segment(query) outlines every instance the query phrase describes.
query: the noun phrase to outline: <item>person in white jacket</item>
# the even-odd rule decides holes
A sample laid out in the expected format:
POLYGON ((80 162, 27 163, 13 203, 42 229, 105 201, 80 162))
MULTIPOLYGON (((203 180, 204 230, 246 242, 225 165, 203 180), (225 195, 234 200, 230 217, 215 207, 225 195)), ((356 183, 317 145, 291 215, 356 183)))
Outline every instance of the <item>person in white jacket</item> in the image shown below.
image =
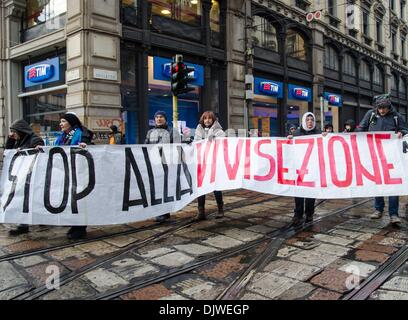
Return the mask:
MULTIPOLYGON (((195 133, 194 141, 206 139, 212 140, 217 137, 225 137, 225 134, 214 113, 210 111, 205 111, 201 117, 195 133)), ((224 215, 223 204, 223 196, 221 191, 214 191, 215 196, 218 208, 218 211, 215 218, 222 218, 224 215)), ((204 195, 198 198, 198 211, 197 220, 206 220, 205 208, 205 204, 206 196, 204 195)))

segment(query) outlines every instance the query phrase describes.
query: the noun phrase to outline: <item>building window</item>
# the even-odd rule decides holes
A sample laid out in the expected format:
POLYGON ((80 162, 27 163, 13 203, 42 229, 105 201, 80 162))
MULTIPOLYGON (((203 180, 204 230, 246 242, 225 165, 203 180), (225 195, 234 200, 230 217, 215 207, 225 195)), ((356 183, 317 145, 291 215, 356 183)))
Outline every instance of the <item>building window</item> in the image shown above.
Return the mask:
POLYGON ((277 37, 276 30, 274 26, 270 22, 264 18, 259 16, 254 16, 253 25, 254 34, 253 38, 253 42, 254 46, 256 46, 276 52, 278 52, 277 37))
POLYGON ((377 43, 382 43, 382 21, 380 20, 376 20, 376 39, 377 43))
POLYGON ((26 0, 26 9, 23 21, 22 42, 28 41, 38 37, 49 33, 64 27, 66 22, 67 0, 26 0))
POLYGON ((370 33, 369 26, 369 13, 367 11, 363 10, 362 13, 363 32, 364 35, 369 36, 369 31, 370 33))
POLYGON ((339 71, 339 62, 338 55, 336 51, 332 46, 326 45, 325 50, 325 67, 332 70, 339 71))
POLYGON ((374 66, 373 81, 374 84, 382 87, 384 82, 383 72, 382 71, 378 66, 374 66))
POLYGON ((220 32, 220 6, 219 1, 215 0, 212 0, 212 4, 210 12, 210 25, 211 31, 218 33, 220 32))
POLYGON ((395 0, 390 0, 390 6, 391 10, 394 10, 395 12, 395 0))
POLYGON ((391 90, 396 91, 398 90, 398 83, 397 76, 394 74, 392 74, 391 81, 391 90))
POLYGON ((406 100, 406 80, 403 78, 401 78, 399 82, 399 94, 401 99, 406 100))
POLYGON ((361 80, 370 81, 370 68, 367 62, 363 60, 362 59, 359 69, 359 77, 361 80))
POLYGON ((400 9, 401 19, 405 19, 405 6, 406 4, 404 0, 400 0, 400 9))
POLYGON ((345 54, 343 61, 343 70, 344 74, 355 77, 356 75, 356 67, 354 58, 349 54, 345 54))
POLYGON ((392 32, 391 40, 392 46, 392 52, 395 53, 397 52, 396 33, 394 32, 392 32))
POLYGON ((122 23, 124 24, 137 25, 138 2, 138 1, 139 0, 121 0, 121 13, 122 23))
POLYGON ((328 0, 327 7, 328 5, 328 13, 332 16, 336 16, 337 14, 336 10, 337 6, 336 2, 338 1, 334 0, 328 0))
POLYGON ((305 61, 307 60, 307 51, 305 42, 303 38, 300 34, 293 30, 289 30, 286 37, 286 52, 288 56, 294 58, 305 61))
POLYGON ((405 38, 401 38, 401 57, 404 59, 406 59, 406 42, 405 38))
POLYGON ((193 0, 189 1, 181 0, 148 0, 152 5, 152 16, 160 16, 190 24, 200 26, 201 22, 202 9, 201 0, 193 0))

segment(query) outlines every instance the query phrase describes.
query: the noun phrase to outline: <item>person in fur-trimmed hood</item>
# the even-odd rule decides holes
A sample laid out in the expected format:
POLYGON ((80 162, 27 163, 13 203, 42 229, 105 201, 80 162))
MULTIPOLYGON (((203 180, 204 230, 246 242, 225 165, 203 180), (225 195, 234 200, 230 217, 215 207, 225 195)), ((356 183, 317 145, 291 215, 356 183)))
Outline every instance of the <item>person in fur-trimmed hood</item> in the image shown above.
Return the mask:
MULTIPOLYGON (((295 203, 294 216, 290 225, 291 226, 297 226, 303 224, 303 216, 306 216, 305 222, 308 223, 313 221, 313 217, 315 209, 315 199, 311 198, 299 198, 295 197, 295 203)), ((293 137, 299 136, 319 134, 322 132, 316 128, 316 119, 314 113, 308 112, 303 115, 302 120, 301 126, 297 129, 293 135, 289 135, 287 139, 293 139, 293 137)))
MULTIPOLYGON (((225 134, 215 115, 212 111, 205 111, 201 117, 195 133, 195 141, 206 139, 212 140, 217 137, 225 137, 225 134)), ((216 218, 222 218, 224 215, 223 204, 224 206, 222 192, 220 191, 214 191, 214 195, 216 199, 218 210, 216 218)), ((204 195, 198 198, 198 211, 197 220, 206 220, 205 208, 205 204, 206 196, 204 195)))

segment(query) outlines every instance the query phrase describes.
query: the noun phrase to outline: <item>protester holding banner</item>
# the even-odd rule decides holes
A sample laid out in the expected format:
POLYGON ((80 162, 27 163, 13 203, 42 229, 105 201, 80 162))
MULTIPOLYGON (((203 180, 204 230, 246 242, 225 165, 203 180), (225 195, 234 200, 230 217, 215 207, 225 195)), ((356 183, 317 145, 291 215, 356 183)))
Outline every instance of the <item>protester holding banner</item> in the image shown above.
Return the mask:
POLYGON ((335 132, 334 131, 334 128, 332 124, 330 122, 328 125, 327 123, 324 127, 324 132, 331 133, 335 132))
MULTIPOLYGON (((211 141, 217 137, 225 137, 225 134, 214 113, 210 111, 205 111, 201 117, 195 133, 194 141, 200 140, 207 139, 211 141)), ((215 218, 222 218, 224 215, 223 204, 224 206, 222 192, 220 191, 214 191, 214 195, 218 206, 218 211, 215 218)), ((205 204, 206 196, 205 195, 198 197, 198 211, 197 220, 206 220, 205 208, 205 204)))
MULTIPOLYGON (((306 217, 305 223, 312 222, 315 208, 315 198, 299 198, 295 197, 295 205, 294 216, 290 225, 291 226, 297 226, 303 223, 303 215, 307 216, 306 217)), ((319 134, 322 132, 316 128, 316 121, 315 116, 312 112, 308 112, 303 115, 302 120, 301 126, 297 129, 293 135, 289 135, 287 139, 292 139, 297 136, 312 135, 319 134)))
MULTIPOLYGON (((11 125, 10 129, 10 133, 8 139, 6 143, 6 149, 16 149, 20 150, 27 149, 33 149, 40 146, 44 146, 44 141, 38 136, 34 133, 32 129, 26 121, 22 120, 18 120, 11 125)), ((17 228, 9 231, 9 236, 16 236, 30 232, 29 231, 29 225, 19 225, 17 228)))
MULTIPOLYGON (((85 127, 83 126, 81 122, 78 118, 75 113, 69 112, 62 115, 60 121, 61 133, 58 137, 55 143, 56 146, 79 146, 83 148, 92 143, 92 139, 93 133, 85 127)), ((79 239, 86 238, 87 232, 87 226, 74 226, 69 229, 67 235, 68 239, 75 240, 79 239)))
POLYGON ((349 119, 345 122, 344 126, 344 130, 343 133, 348 133, 355 132, 356 128, 356 124, 354 120, 353 119, 349 119))
MULTIPOLYGON (((400 139, 408 133, 408 128, 404 119, 394 108, 389 94, 386 94, 374 97, 374 109, 367 112, 356 131, 367 131, 371 132, 376 131, 392 131, 396 133, 400 139)), ((399 196, 389 196, 389 212, 391 224, 395 225, 399 225, 401 221, 398 214, 399 204, 399 196)), ((375 212, 370 217, 373 219, 380 219, 383 215, 385 204, 384 197, 375 197, 375 212)))
MULTIPOLYGON (((187 143, 191 143, 190 132, 190 128, 184 128, 182 136, 178 130, 169 126, 166 112, 162 111, 157 111, 155 114, 155 127, 148 131, 145 141, 145 144, 154 144, 175 143, 179 143, 183 142, 187 143)), ((170 218, 170 213, 169 213, 156 217, 156 222, 162 222, 170 218)))
POLYGON ((116 125, 112 125, 111 127, 110 125, 110 131, 108 137, 109 135, 109 144, 112 145, 118 145, 122 144, 122 137, 120 132, 119 131, 117 126, 116 125))

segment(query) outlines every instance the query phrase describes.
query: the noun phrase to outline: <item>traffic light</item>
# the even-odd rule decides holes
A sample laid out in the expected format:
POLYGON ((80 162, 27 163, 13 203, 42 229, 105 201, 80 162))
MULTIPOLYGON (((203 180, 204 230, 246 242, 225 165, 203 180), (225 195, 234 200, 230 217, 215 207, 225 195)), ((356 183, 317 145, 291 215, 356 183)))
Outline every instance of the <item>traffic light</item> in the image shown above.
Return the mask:
POLYGON ((183 55, 177 55, 173 60, 171 71, 171 89, 174 96, 175 96, 195 90, 194 87, 189 86, 189 82, 191 82, 194 78, 194 74, 195 68, 187 66, 183 61, 183 55))

